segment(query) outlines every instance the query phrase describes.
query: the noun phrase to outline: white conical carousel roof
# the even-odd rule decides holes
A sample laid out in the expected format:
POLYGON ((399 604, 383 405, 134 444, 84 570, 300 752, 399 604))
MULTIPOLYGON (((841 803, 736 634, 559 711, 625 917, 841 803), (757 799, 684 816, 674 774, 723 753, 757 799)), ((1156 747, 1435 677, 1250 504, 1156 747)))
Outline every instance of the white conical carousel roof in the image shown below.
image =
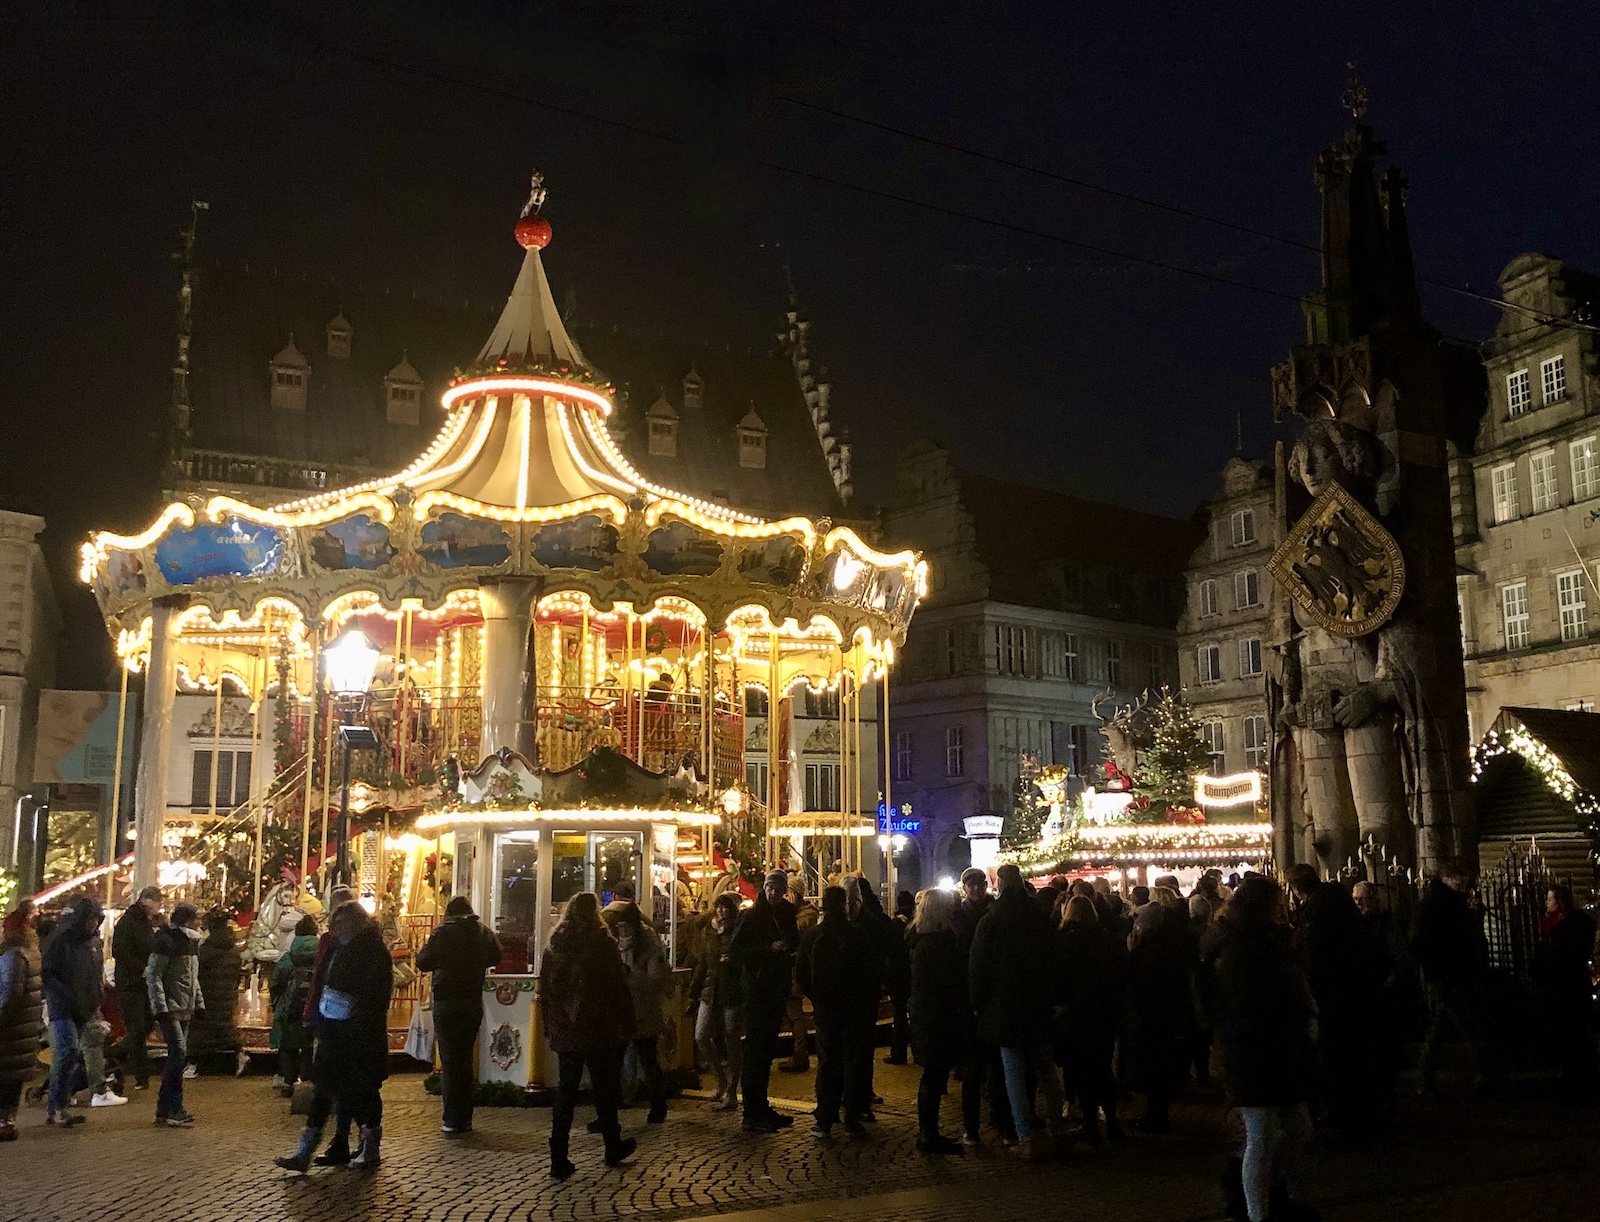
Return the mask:
POLYGON ((479 363, 492 362, 502 359, 563 363, 585 368, 589 366, 577 344, 569 336, 558 313, 537 247, 529 247, 508 301, 490 337, 478 355, 479 363))

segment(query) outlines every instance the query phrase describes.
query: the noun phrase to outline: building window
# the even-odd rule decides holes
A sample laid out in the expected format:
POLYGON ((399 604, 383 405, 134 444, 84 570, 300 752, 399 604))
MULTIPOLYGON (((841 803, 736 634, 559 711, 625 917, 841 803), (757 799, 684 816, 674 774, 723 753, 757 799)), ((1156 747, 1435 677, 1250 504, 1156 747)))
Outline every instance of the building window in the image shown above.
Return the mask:
POLYGON ((653 456, 676 457, 677 420, 664 419, 650 419, 648 431, 648 453, 653 456))
POLYGON ((813 691, 808 686, 804 692, 804 706, 803 716, 810 719, 830 720, 837 721, 840 715, 839 693, 837 688, 813 691))
POLYGON ((1507 399, 1509 416, 1515 417, 1528 411, 1531 407, 1531 393, 1529 373, 1528 369, 1520 369, 1507 376, 1507 399))
POLYGON ((1600 459, 1597 455, 1596 437, 1590 436, 1570 443, 1569 449, 1572 475, 1572 491, 1575 500, 1587 499, 1600 491, 1600 459))
POLYGON ((1492 469, 1491 478, 1494 520, 1497 524, 1514 520, 1519 514, 1518 496, 1515 463, 1507 463, 1492 469))
POLYGON ((1511 650, 1527 648, 1529 641, 1529 620, 1526 581, 1501 587, 1502 610, 1506 649, 1511 650))
POLYGON ((1027 671, 1026 644, 1026 629, 1020 626, 996 625, 994 631, 995 668, 998 674, 1025 675, 1027 671))
POLYGON ((1053 632, 1043 632, 1040 637, 1039 646, 1041 669, 1041 674, 1050 678, 1062 678, 1064 665, 1064 654, 1062 636, 1053 632))
MULTIPOLYGON (((224 750, 215 752, 217 767, 217 810, 226 812, 249 801, 253 757, 249 750, 224 750)), ((209 810, 211 805, 211 786, 213 751, 209 748, 196 750, 193 757, 192 774, 191 809, 209 810)))
POLYGON ((1121 686, 1122 677, 1122 667, 1123 642, 1119 640, 1108 640, 1107 645, 1106 670, 1106 683, 1113 687, 1121 686))
POLYGON ((1554 449, 1534 453, 1530 458, 1530 487, 1533 513, 1555 508, 1557 504, 1556 464, 1554 449))
POLYGON ((1259 606, 1259 583, 1257 571, 1250 569, 1236 573, 1234 580, 1235 588, 1236 608, 1241 610, 1259 606))
MULTIPOLYGON (((740 467, 752 469, 765 469, 767 462, 767 445, 768 431, 762 419, 752 407, 737 427, 739 461, 740 467)), ((700 403, 700 381, 686 378, 684 385, 685 407, 698 407, 700 403)))
POLYGON ((1225 737, 1224 724, 1221 719, 1212 719, 1200 723, 1201 736, 1207 751, 1212 757, 1212 770, 1215 775, 1222 775, 1225 771, 1225 737))
POLYGON ((1214 580, 1207 579, 1199 582, 1199 613, 1202 617, 1218 615, 1218 600, 1217 585, 1214 580))
POLYGON ((964 728, 958 725, 947 727, 945 731, 946 773, 947 777, 960 777, 964 775, 964 728))
POLYGON ((1261 642, 1259 638, 1244 638, 1239 641, 1240 667, 1240 677, 1251 677, 1260 675, 1262 671, 1261 642))
POLYGON ((1256 542, 1254 515, 1253 510, 1245 509, 1234 512, 1231 517, 1231 536, 1232 546, 1237 547, 1245 546, 1256 542))
POLYGON ((768 762, 746 761, 746 789, 756 800, 764 805, 769 801, 768 787, 770 778, 768 762))
POLYGON ((1091 766, 1089 742, 1089 726, 1076 724, 1069 727, 1071 751, 1071 767, 1073 775, 1081 777, 1088 775, 1091 766))
POLYGON ((1587 635, 1586 622, 1586 573, 1581 570, 1558 574, 1558 598, 1561 639, 1565 641, 1581 640, 1587 635))
POLYGON ((744 697, 744 713, 747 718, 764 718, 768 716, 769 710, 768 694, 763 688, 754 686, 746 686, 744 697))
POLYGON ((1078 640, 1075 634, 1064 634, 1063 639, 1063 675, 1070 682, 1079 682, 1078 655, 1078 640))
POLYGON ((1566 397, 1566 385, 1564 355, 1558 355, 1545 360, 1541 364, 1542 405, 1549 405, 1566 397))
POLYGON ((1242 732, 1245 764, 1248 769, 1264 770, 1267 766, 1268 750, 1266 727, 1266 718, 1261 715, 1247 715, 1242 720, 1242 732))
POLYGON ((1214 644, 1204 644, 1197 649, 1198 679, 1200 683, 1218 682, 1221 678, 1220 657, 1220 647, 1214 644))
POLYGON ((946 659, 947 676, 955 676, 959 670, 959 640, 957 628, 947 628, 945 635, 946 659))
POLYGON ((811 811, 835 812, 840 809, 839 794, 839 771, 837 763, 806 763, 804 770, 804 810, 811 811))
POLYGON ((895 780, 904 781, 911 779, 912 771, 912 756, 911 735, 910 731, 900 731, 895 733, 895 780))
POLYGON ((1147 647, 1147 685, 1153 690, 1158 690, 1164 685, 1166 680, 1164 664, 1163 649, 1161 645, 1151 642, 1147 647))

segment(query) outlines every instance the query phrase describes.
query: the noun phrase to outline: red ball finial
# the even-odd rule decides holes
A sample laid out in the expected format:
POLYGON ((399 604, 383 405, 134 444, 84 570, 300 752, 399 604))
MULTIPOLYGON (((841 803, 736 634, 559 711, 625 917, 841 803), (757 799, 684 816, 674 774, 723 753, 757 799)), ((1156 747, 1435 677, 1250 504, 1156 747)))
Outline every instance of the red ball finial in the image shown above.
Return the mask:
POLYGON ((540 215, 525 215, 518 220, 514 229, 515 240, 525 249, 533 248, 542 249, 548 245, 552 237, 552 229, 548 220, 540 215))

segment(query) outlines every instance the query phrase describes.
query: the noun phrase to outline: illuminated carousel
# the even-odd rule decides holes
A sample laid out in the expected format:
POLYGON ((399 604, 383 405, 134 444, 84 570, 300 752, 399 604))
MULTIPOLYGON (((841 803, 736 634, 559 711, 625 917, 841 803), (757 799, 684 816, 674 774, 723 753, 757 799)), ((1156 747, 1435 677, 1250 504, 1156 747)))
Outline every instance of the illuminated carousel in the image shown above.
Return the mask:
POLYGON ((886 679, 926 580, 924 564, 912 553, 880 554, 848 527, 801 517, 766 520, 650 482, 631 465, 607 429, 615 388, 588 363, 559 318, 539 254, 551 237, 538 178, 515 234, 526 253, 510 299, 486 344, 443 395, 446 422, 412 464, 386 478, 267 506, 222 495, 171 502, 138 536, 96 535, 83 548, 82 578, 92 586, 126 670, 146 670, 132 885, 151 883, 178 850, 163 826, 173 695, 181 688, 249 695, 254 736, 277 747, 274 774, 248 806, 216 817, 259 849, 265 835, 298 837, 298 878, 327 861, 403 924, 429 925, 448 894, 466 894, 512 950, 510 967, 532 968, 569 895, 631 883, 671 939, 685 894, 734 869, 727 846, 743 844, 746 871, 787 850, 789 834, 837 836, 835 859, 852 865, 875 825, 878 777, 862 775, 861 697, 886 679), (801 685, 839 693, 839 810, 795 815, 782 733, 766 735, 767 793, 746 793, 744 691, 753 685, 773 694, 773 725, 801 685))

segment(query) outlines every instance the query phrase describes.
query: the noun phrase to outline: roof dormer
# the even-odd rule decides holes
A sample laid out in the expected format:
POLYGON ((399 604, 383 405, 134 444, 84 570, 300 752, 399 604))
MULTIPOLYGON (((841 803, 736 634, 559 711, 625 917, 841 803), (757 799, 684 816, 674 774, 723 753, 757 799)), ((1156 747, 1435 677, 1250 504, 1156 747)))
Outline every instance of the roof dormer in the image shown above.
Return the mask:
POLYGON ((275 408, 290 410, 304 410, 306 406, 306 393, 310 367, 309 362, 296 346, 291 333, 289 342, 272 360, 269 367, 271 404, 275 408))
POLYGON ((351 356, 351 348, 353 328, 341 311, 326 326, 327 355, 331 358, 348 360, 351 356))
POLYGON ((651 456, 676 457, 679 414, 663 396, 646 412, 648 439, 648 452, 651 456))
POLYGON ((743 468, 756 469, 765 469, 767 464, 767 445, 768 431, 762 419, 753 406, 739 422, 737 428, 739 465, 743 468))
POLYGON ((686 410, 697 410, 702 407, 704 382, 696 367, 692 367, 690 371, 683 380, 683 405, 686 410))
POLYGON ((385 375, 384 381, 386 417, 390 424, 418 425, 420 421, 420 402, 423 384, 419 372, 409 363, 408 354, 403 354, 402 360, 385 375))

